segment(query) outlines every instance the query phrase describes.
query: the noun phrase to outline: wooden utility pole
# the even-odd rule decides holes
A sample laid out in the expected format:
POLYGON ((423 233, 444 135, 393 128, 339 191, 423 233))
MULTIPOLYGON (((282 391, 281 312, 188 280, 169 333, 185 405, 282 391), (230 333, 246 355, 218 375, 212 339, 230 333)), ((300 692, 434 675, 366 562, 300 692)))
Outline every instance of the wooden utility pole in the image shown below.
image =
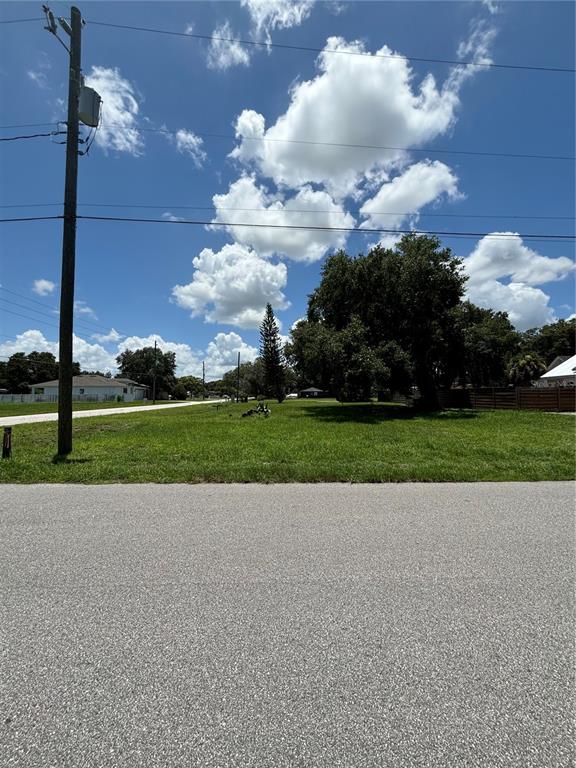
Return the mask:
POLYGON ((205 363, 203 360, 202 367, 202 382, 203 386, 202 393, 202 400, 206 399, 205 398, 205 363))
POLYGON ((73 377, 73 327, 77 194, 79 119, 79 100, 81 84, 81 38, 82 20, 80 11, 75 7, 71 7, 71 22, 66 157, 61 285, 59 343, 58 433, 58 455, 64 456, 72 452, 72 399, 73 377))
POLYGON ((237 378, 236 399, 237 404, 239 401, 240 378, 240 352, 238 352, 237 363, 237 378))
POLYGON ((153 404, 155 404, 156 396, 156 379, 157 357, 157 342, 155 339, 154 346, 154 356, 153 379, 153 404))

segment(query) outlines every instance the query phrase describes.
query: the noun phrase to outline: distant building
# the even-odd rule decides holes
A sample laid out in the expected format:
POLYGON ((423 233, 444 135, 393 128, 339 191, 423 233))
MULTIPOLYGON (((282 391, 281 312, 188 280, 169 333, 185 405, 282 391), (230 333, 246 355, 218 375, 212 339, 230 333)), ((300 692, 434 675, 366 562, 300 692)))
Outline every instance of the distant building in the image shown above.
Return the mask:
POLYGON ((535 386, 540 387, 576 387, 576 355, 568 358, 564 358, 560 363, 557 362, 559 358, 553 361, 552 366, 536 381, 535 386))
POLYGON ((323 390, 313 387, 308 388, 300 391, 298 396, 301 398, 326 397, 327 393, 323 390))
MULTIPOLYGON (((98 375, 82 375, 73 377, 72 399, 76 401, 85 401, 92 402, 117 400, 118 396, 127 402, 145 399, 147 395, 147 386, 126 378, 109 378, 98 375)), ((53 400, 58 394, 58 380, 54 380, 31 385, 32 395, 39 397, 44 397, 48 400, 53 400)))

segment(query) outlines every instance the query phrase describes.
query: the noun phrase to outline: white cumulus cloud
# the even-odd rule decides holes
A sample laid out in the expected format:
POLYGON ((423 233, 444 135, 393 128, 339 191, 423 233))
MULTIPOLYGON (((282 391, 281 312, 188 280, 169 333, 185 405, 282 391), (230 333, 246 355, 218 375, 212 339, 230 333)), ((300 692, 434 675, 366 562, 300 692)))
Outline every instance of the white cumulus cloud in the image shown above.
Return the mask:
POLYGON ((121 340, 124 337, 113 328, 111 328, 110 332, 106 334, 102 334, 96 333, 92 334, 92 338, 101 343, 115 343, 121 340))
POLYGON ((176 215, 168 211, 167 211, 163 213, 162 214, 162 218, 168 221, 173 222, 181 222, 185 220, 183 217, 176 216, 176 215))
MULTIPOLYGON (((93 344, 74 334, 73 339, 73 360, 79 362, 82 369, 89 370, 116 371, 115 355, 110 353, 99 344, 93 344)), ((27 354, 34 351, 43 352, 52 352, 58 361, 58 342, 48 340, 40 330, 31 329, 17 335, 16 339, 0 344, 0 355, 5 357, 20 352, 27 354)))
POLYGON ((265 37, 269 43, 271 39, 270 34, 275 29, 285 29, 301 25, 309 17, 314 4, 313 0, 241 0, 241 5, 249 12, 256 37, 265 37))
POLYGON ((258 355, 258 349, 249 345, 243 340, 241 336, 234 332, 228 333, 218 333, 211 342, 207 346, 205 359, 206 365, 206 371, 210 378, 219 378, 224 373, 237 365, 237 356, 240 352, 241 362, 251 362, 255 360, 258 355))
MULTIPOLYGON (((258 350, 245 342, 238 333, 218 333, 205 349, 194 349, 188 344, 166 340, 159 334, 151 334, 145 337, 131 336, 120 341, 115 352, 111 354, 98 344, 92 344, 75 335, 73 341, 73 356, 83 370, 98 370, 115 374, 118 370, 115 357, 127 349, 137 350, 146 347, 153 347, 155 342, 162 352, 174 352, 176 356, 176 370, 177 376, 191 375, 202 376, 202 362, 205 362, 207 380, 217 379, 236 365, 238 351, 243 362, 253 361, 258 356, 258 350)), ((58 359, 58 342, 49 340, 40 330, 31 329, 18 334, 15 340, 0 343, 0 356, 9 357, 15 353, 50 352, 58 359)))
POLYGON ((550 258, 542 255, 524 245, 520 234, 509 232, 492 232, 493 237, 485 237, 480 240, 471 254, 465 261, 465 268, 470 277, 470 283, 483 282, 490 279, 509 278, 514 282, 535 285, 562 279, 574 269, 574 262, 566 257, 550 258))
POLYGON ((507 312, 512 322, 520 331, 555 321, 555 314, 549 303, 550 297, 542 289, 535 286, 562 279, 574 269, 573 261, 565 257, 552 258, 543 256, 525 245, 517 233, 490 233, 494 235, 509 235, 505 238, 485 237, 479 241, 474 250, 464 261, 464 269, 469 278, 467 284, 467 298, 479 306, 507 312))
POLYGON ((206 153, 202 150, 203 140, 191 131, 184 129, 179 129, 175 134, 175 140, 177 151, 182 154, 192 159, 197 168, 201 168, 207 157, 206 153))
POLYGON ((401 174, 381 186, 376 195, 365 201, 361 208, 362 215, 368 218, 359 226, 366 228, 398 228, 408 218, 413 224, 417 219, 419 210, 426 205, 438 201, 443 195, 452 200, 459 196, 457 178, 449 167, 438 161, 422 161, 411 166, 401 174))
POLYGON ((253 176, 243 176, 231 185, 227 193, 212 197, 217 214, 212 221, 230 223, 226 229, 238 243, 252 247, 262 256, 280 254, 296 261, 313 262, 322 258, 329 249, 343 247, 347 233, 309 229, 276 229, 272 227, 295 226, 350 228, 355 226, 355 220, 324 191, 315 191, 309 186, 303 186, 295 196, 284 200, 281 195, 271 195, 264 186, 258 186, 253 176), (270 223, 271 228, 238 226, 239 223, 250 224, 270 223))
POLYGON ((247 66, 250 62, 250 56, 245 47, 233 40, 234 34, 228 20, 214 30, 208 51, 207 62, 208 67, 212 69, 225 70, 231 67, 240 65, 247 66))
POLYGON ((236 121, 236 134, 240 142, 230 155, 242 163, 254 163, 260 172, 276 182, 297 188, 306 183, 324 184, 334 195, 351 194, 366 175, 389 170, 406 159, 406 153, 397 147, 417 147, 448 132, 455 123, 459 102, 458 91, 467 68, 457 67, 441 88, 431 73, 418 83, 408 60, 385 45, 371 55, 360 41, 349 42, 339 37, 331 37, 318 59, 319 73, 314 79, 296 84, 291 91, 291 100, 287 110, 266 130, 264 117, 253 110, 244 110, 236 121))
POLYGON ((100 125, 95 136, 96 144, 106 152, 112 150, 138 156, 142 154, 144 145, 142 136, 137 127, 137 120, 140 110, 134 85, 122 76, 117 68, 112 68, 93 66, 89 75, 85 77, 86 85, 96 90, 102 98, 100 125))
POLYGON ((554 322, 556 318, 553 309, 549 304, 550 297, 543 290, 521 283, 512 283, 505 284, 496 280, 487 280, 489 281, 468 286, 467 297, 478 306, 508 313, 510 321, 520 331, 554 322))
POLYGON ((128 349, 134 350, 146 347, 153 347, 155 342, 162 352, 175 352, 177 376, 191 375, 202 376, 202 362, 205 363, 206 380, 211 380, 219 378, 227 371, 236 366, 238 351, 241 355, 241 360, 245 362, 254 360, 259 351, 245 343, 241 336, 233 332, 227 334, 219 332, 208 344, 206 350, 194 349, 188 344, 166 340, 159 334, 151 334, 145 337, 133 336, 125 338, 118 346, 118 354, 128 349))
POLYGON ((266 303, 270 302, 275 310, 288 308, 289 303, 283 293, 287 280, 287 270, 284 263, 273 264, 248 247, 235 243, 226 245, 218 252, 206 247, 193 261, 194 271, 191 283, 174 286, 172 294, 179 307, 190 310, 192 317, 204 316, 207 322, 224 323, 246 328, 254 328, 260 325, 266 303))
POLYGON ((34 281, 32 291, 40 296, 45 296, 49 295, 53 293, 56 287, 55 283, 49 280, 45 279, 38 279, 34 281))
POLYGON ((83 315, 89 317, 93 319, 98 319, 96 314, 92 308, 88 306, 86 302, 81 300, 75 300, 74 303, 74 312, 79 315, 83 315))

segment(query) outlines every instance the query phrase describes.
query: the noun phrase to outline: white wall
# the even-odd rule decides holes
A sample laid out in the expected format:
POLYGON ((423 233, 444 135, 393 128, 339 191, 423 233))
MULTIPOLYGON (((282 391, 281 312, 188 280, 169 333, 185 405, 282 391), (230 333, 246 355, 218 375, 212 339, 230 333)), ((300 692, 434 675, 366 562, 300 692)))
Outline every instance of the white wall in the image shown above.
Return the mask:
MULTIPOLYGON (((145 398, 145 389, 128 385, 127 386, 120 385, 112 387, 100 386, 73 387, 72 396, 74 401, 88 401, 98 402, 115 400, 118 396, 122 397, 125 402, 131 402, 135 400, 141 400, 145 398)), ((42 401, 38 398, 45 398, 45 401, 49 402, 57 400, 58 390, 58 386, 50 387, 39 387, 32 385, 32 395, 24 396, 32 399, 22 402, 27 402, 42 401), (39 394, 38 389, 44 390, 39 394)))

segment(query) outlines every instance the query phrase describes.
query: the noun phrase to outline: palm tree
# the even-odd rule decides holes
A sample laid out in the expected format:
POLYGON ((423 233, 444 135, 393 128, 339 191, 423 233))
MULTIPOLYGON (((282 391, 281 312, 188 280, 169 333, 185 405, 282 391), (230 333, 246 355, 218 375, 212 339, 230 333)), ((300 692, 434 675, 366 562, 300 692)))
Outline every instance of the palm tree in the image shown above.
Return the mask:
POLYGON ((509 370, 509 380, 516 386, 529 386, 532 382, 540 377, 546 370, 546 366, 542 359, 536 355, 530 354, 525 354, 514 359, 511 364, 509 370))

